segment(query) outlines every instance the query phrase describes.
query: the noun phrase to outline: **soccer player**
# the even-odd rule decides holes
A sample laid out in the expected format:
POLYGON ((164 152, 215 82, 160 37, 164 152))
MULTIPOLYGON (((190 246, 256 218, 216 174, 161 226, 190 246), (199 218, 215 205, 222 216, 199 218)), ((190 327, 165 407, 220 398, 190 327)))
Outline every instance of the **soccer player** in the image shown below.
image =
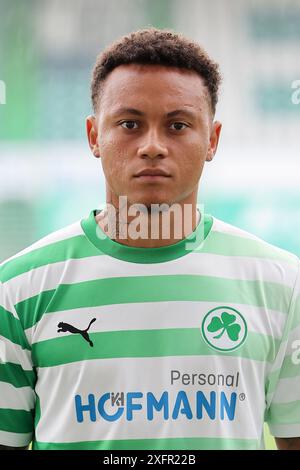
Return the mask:
POLYGON ((94 115, 87 118, 87 131, 90 148, 102 166, 106 182, 106 199, 104 207, 95 209, 75 223, 47 236, 1 264, 0 335, 0 443, 7 448, 25 448, 31 441, 33 449, 263 449, 263 421, 268 423, 279 449, 300 449, 300 367, 299 363, 300 303, 299 258, 207 213, 197 203, 198 186, 205 162, 213 160, 222 125, 214 120, 220 77, 218 66, 197 43, 171 31, 150 28, 131 33, 108 47, 97 59, 92 78, 92 97, 94 115))

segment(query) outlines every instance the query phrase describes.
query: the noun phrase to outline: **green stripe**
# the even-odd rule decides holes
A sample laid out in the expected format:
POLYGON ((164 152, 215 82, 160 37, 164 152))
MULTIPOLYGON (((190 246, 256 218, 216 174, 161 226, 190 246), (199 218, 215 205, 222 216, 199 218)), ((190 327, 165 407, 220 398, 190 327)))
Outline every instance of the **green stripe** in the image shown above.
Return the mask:
POLYGON ((0 430, 9 432, 22 433, 27 433, 32 432, 33 428, 33 420, 34 410, 30 411, 19 410, 9 409, 0 409, 0 430))
POLYGON ((108 440, 84 442, 54 443, 50 443, 34 441, 33 446, 33 450, 223 450, 239 450, 252 450, 259 449, 259 439, 238 439, 216 438, 200 438, 176 438, 154 439, 142 439, 120 440, 108 440))
POLYGON ((295 434, 300 437, 300 422, 297 426, 293 425, 292 431, 291 428, 291 424, 286 424, 280 425, 282 424, 274 425, 272 424, 269 426, 270 432, 273 436, 279 436, 283 437, 284 436, 287 438, 291 437, 295 437, 295 434))
POLYGON ((268 414, 268 421, 269 425, 296 424, 300 424, 300 399, 292 402, 284 403, 273 403, 270 408, 268 414))
POLYGON ((296 298, 295 303, 292 307, 294 314, 291 323, 291 330, 296 328, 300 326, 300 293, 296 298))
POLYGON ((280 369, 277 369, 270 374, 268 378, 268 384, 266 388, 266 392, 268 395, 274 393, 277 387, 278 383, 281 379, 292 378, 296 377, 300 375, 300 370, 299 365, 292 361, 292 355, 285 357, 280 369))
POLYGON ((265 386, 265 393, 268 399, 270 394, 273 394, 276 389, 278 382, 280 370, 276 370, 270 374, 267 380, 267 382, 265 386))
POLYGON ((20 387, 29 386, 33 388, 36 381, 36 377, 34 371, 24 371, 21 366, 17 364, 10 363, 0 364, 0 381, 4 382, 9 383, 15 387, 20 387))
POLYGON ((277 353, 279 342, 268 336, 249 332, 246 340, 241 347, 233 351, 227 352, 217 351, 208 346, 202 338, 199 324, 199 328, 152 330, 140 330, 105 332, 88 334, 93 344, 93 348, 78 334, 47 340, 32 344, 32 355, 35 365, 39 367, 50 367, 73 362, 97 359, 137 357, 192 356, 212 355, 241 357, 255 360, 272 362, 277 353))
POLYGON ((31 327, 39 321, 44 313, 48 313, 79 308, 130 303, 174 301, 204 301, 226 303, 239 303, 249 305, 263 306, 286 313, 291 294, 291 289, 276 283, 256 281, 244 281, 197 275, 164 275, 159 276, 139 276, 99 279, 72 284, 59 284, 56 289, 46 291, 20 302, 14 306, 25 329, 31 327))
POLYGON ((25 254, 15 258, 2 264, 0 269, 1 275, 1 280, 3 283, 17 276, 33 269, 53 263, 65 261, 69 259, 78 259, 91 256, 101 255, 102 253, 98 250, 86 239, 85 235, 78 235, 64 240, 52 243, 40 248, 35 249, 25 254))
POLYGON ((203 247, 199 251, 206 253, 220 254, 226 256, 243 256, 277 260, 280 261, 284 261, 296 267, 298 266, 299 261, 296 255, 287 251, 281 249, 262 240, 258 240, 225 233, 212 230, 211 236, 208 236, 203 247))
POLYGON ((15 318, 12 313, 6 310, 0 306, 0 315, 1 327, 0 334, 12 342, 19 345, 24 349, 30 350, 31 349, 23 330, 19 319, 15 318))
POLYGON ((57 300, 56 294, 60 298, 59 292, 60 293, 68 287, 64 285, 58 285, 57 289, 50 290, 42 292, 42 293, 20 302, 15 305, 15 308, 24 326, 25 330, 35 325, 49 309, 49 307, 51 311, 51 300, 56 297, 56 304, 57 300))
POLYGON ((269 380, 268 393, 271 393, 276 389, 278 380, 287 378, 291 378, 296 377, 300 375, 300 369, 299 364, 296 364, 292 359, 293 355, 290 355, 285 357, 282 365, 281 368, 274 371, 269 375, 269 380))
POLYGON ((38 394, 36 393, 35 411, 34 426, 35 430, 36 429, 41 417, 41 412, 40 399, 38 394))

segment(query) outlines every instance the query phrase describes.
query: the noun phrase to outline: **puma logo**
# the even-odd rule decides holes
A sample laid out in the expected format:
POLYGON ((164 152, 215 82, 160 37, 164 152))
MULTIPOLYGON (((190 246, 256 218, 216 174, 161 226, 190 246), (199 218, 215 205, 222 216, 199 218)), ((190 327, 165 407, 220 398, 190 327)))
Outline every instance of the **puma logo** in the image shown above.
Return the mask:
POLYGON ((96 321, 96 318, 93 318, 90 322, 88 326, 85 330, 82 330, 78 329, 72 325, 62 322, 58 323, 58 328, 57 332, 69 332, 75 334, 79 333, 90 345, 92 347, 93 347, 93 343, 90 339, 88 333, 87 333, 92 323, 96 321))

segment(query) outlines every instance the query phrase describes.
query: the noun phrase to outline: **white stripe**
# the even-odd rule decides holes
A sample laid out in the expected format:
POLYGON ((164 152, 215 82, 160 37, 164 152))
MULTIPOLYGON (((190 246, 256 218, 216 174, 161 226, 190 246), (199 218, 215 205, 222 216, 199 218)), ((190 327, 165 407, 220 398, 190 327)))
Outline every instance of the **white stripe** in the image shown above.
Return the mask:
POLYGON ((300 435, 300 424, 293 424, 273 425, 269 424, 270 433, 274 436, 277 437, 284 437, 288 438, 289 437, 299 437, 300 435))
POLYGON ((286 353, 284 353, 288 356, 292 355, 296 356, 296 354, 298 358, 300 358, 300 354, 299 352, 297 353, 299 350, 300 330, 300 325, 289 332, 288 343, 286 349, 286 353))
MULTIPOLYGON (((74 309, 57 312, 44 315, 38 324, 24 331, 30 344, 71 334, 72 333, 57 333, 59 322, 68 323, 82 330, 87 328, 89 323, 93 318, 97 319, 90 328, 89 333, 129 330, 143 330, 181 328, 200 328, 204 315, 212 309, 220 306, 220 302, 174 301, 164 302, 126 303, 74 309)), ((249 305, 229 303, 231 307, 241 312, 247 323, 248 331, 270 336, 277 339, 281 338, 284 324, 286 320, 286 314, 249 305)))
POLYGON ((34 408, 35 402, 35 394, 34 390, 30 387, 15 387, 8 383, 0 381, 0 408, 4 409, 8 409, 21 410, 29 411, 34 408))
MULTIPOLYGON (((287 341, 283 340, 280 344, 278 352, 274 362, 273 363, 272 367, 270 369, 270 375, 277 371, 281 368, 283 363, 286 352, 287 345, 287 341)), ((273 396, 273 392, 269 394, 268 394, 266 398, 266 404, 268 408, 270 405, 271 400, 273 396)))
POLYGON ((174 275, 192 275, 207 276, 235 280, 248 281, 271 282, 292 288, 295 282, 296 270, 287 263, 248 257, 230 257, 206 253, 193 253, 184 257, 165 263, 146 264, 132 263, 116 259, 106 255, 89 257, 80 259, 71 259, 39 267, 9 280, 5 284, 15 296, 12 300, 14 304, 48 290, 55 289, 60 284, 70 284, 99 279, 105 279, 119 277, 174 275))
POLYGON ((266 243, 262 239, 247 231, 226 222, 213 216, 214 222, 212 228, 211 228, 213 232, 221 232, 226 234, 254 240, 256 241, 266 243))
POLYGON ((278 255, 280 258, 285 257, 288 262, 297 266, 299 261, 296 255, 286 250, 280 248, 266 241, 261 238, 254 235, 249 232, 227 223, 217 218, 213 217, 215 223, 212 225, 211 232, 218 232, 234 236, 252 240, 257 241, 261 248, 266 248, 266 252, 268 256, 269 250, 273 250, 274 256, 278 255))
POLYGON ((39 240, 23 250, 19 252, 15 255, 3 261, 0 266, 6 264, 6 263, 38 249, 54 243, 68 239, 84 233, 81 226, 80 221, 76 221, 76 222, 57 231, 53 232, 39 240))
POLYGON ((22 369, 31 371, 32 369, 31 355, 30 351, 20 348, 22 347, 1 336, 0 337, 0 363, 12 363, 21 365, 22 369))
POLYGON ((286 403, 299 400, 299 407, 300 405, 300 368, 298 365, 299 369, 299 376, 288 378, 283 378, 279 380, 274 396, 272 400, 272 404, 282 403, 286 403))
POLYGON ((0 301, 0 306, 1 306, 7 311, 12 314, 15 318, 19 319, 19 318, 16 311, 14 306, 9 298, 8 293, 4 291, 4 286, 2 282, 0 280, 0 296, 1 294, 0 301))
POLYGON ((3 445, 13 447, 23 447, 29 445, 32 439, 32 433, 16 433, 4 431, 0 430, 0 444, 3 445))
MULTIPOLYGON (((210 356, 209 360, 193 356, 185 357, 178 356, 161 358, 124 358, 97 360, 42 369, 38 370, 39 378, 36 389, 40 399, 41 417, 36 430, 36 441, 53 442, 95 441, 105 439, 127 439, 193 437, 260 439, 263 427, 264 401, 264 385, 265 367, 263 363, 237 358, 210 356), (113 422, 106 421, 98 414, 95 422, 90 421, 88 412, 83 413, 84 419, 82 423, 77 423, 74 396, 81 395, 83 404, 87 404, 88 394, 95 394, 96 406, 101 395, 110 392, 142 392, 145 399, 147 392, 152 392, 158 400, 165 390, 169 390, 170 404, 170 420, 163 420, 162 412, 154 411, 154 420, 147 420, 145 407, 140 412, 133 411, 134 420, 126 421, 126 412, 123 418, 113 422), (216 419, 210 419, 205 410, 202 419, 197 419, 195 415, 195 400, 196 392, 201 390, 209 398, 211 391, 216 391, 218 397, 221 390, 227 393, 236 392, 239 397, 242 392, 246 395, 244 400, 237 399, 235 420, 231 422, 226 418, 222 421, 219 416, 217 407, 216 419), (215 374, 234 375, 240 370, 239 386, 198 385, 184 385, 178 380, 171 385, 171 370, 176 370, 186 374, 215 374), (190 420, 180 413, 177 420, 171 419, 176 395, 180 390, 184 390, 188 396, 194 418, 190 420), (51 384, 51 393, 49 393, 49 384, 51 384)), ((106 410, 112 414, 116 412, 116 407, 106 410)), ((144 400, 136 399, 133 403, 139 403, 144 400)))
MULTIPOLYGON (((289 368, 292 364, 291 360, 294 354, 298 362, 294 363, 295 370, 299 370, 299 363, 298 363, 300 357, 299 348, 300 326, 293 330, 289 335, 288 339, 283 340, 280 345, 276 358, 270 370, 270 374, 277 371, 283 367, 284 358, 288 357, 288 362, 289 368), (297 349, 293 346, 297 344, 297 349)), ((276 391, 268 394, 266 398, 266 403, 267 407, 269 407, 273 398, 274 394, 276 391)), ((280 379, 279 384, 283 380, 288 380, 289 378, 285 379, 280 379)), ((298 400, 299 398, 299 388, 298 390, 298 400)), ((295 376, 294 379, 298 379, 295 376)), ((289 391, 292 393, 294 391, 289 391)))

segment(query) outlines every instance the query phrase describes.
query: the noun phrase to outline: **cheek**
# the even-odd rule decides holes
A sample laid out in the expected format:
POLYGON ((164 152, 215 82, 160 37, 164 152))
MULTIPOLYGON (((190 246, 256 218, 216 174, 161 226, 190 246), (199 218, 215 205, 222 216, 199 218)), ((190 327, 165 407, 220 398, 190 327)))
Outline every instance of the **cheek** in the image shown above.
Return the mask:
POLYGON ((190 144, 187 148, 184 153, 181 154, 182 158, 180 160, 180 172, 183 178, 186 179, 190 178, 191 182, 192 181, 198 180, 203 168, 207 151, 207 147, 198 142, 193 145, 190 144))
POLYGON ((121 184, 126 181, 126 177, 128 169, 128 157, 124 151, 124 149, 118 145, 112 140, 104 143, 101 147, 101 158, 102 166, 105 177, 109 183, 113 186, 121 184))

